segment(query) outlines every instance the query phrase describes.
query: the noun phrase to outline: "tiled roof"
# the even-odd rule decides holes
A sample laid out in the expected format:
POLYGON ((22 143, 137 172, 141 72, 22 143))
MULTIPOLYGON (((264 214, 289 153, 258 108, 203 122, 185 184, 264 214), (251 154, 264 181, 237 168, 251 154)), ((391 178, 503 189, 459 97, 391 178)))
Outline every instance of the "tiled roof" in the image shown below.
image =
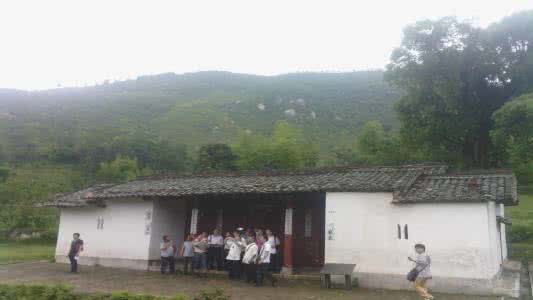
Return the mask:
POLYGON ((42 204, 42 206, 72 207, 76 207, 83 206, 87 205, 87 201, 89 197, 95 193, 101 192, 103 189, 108 188, 113 186, 113 184, 98 184, 100 185, 95 185, 85 189, 71 193, 58 194, 45 204, 42 204))
MULTIPOLYGON (((426 202, 439 201, 439 196, 429 192, 424 186, 439 184, 429 179, 445 178, 447 167, 443 165, 408 165, 395 167, 351 168, 321 169, 289 172, 245 173, 231 173, 199 175, 195 174, 171 178, 155 178, 141 179, 117 185, 101 185, 67 195, 62 195, 54 200, 50 205, 59 206, 84 206, 88 202, 111 198, 142 197, 173 197, 218 194, 271 193, 314 192, 394 192, 396 202, 426 202)), ((499 200, 500 190, 490 188, 487 195, 494 195, 494 200, 499 200)), ((470 197, 459 201, 477 201, 474 194, 470 197)), ((451 197, 460 195, 442 191, 441 194, 451 197)), ((450 181, 444 188, 454 188, 450 181)), ((450 201, 446 197, 444 201, 450 201)))
POLYGON ((418 203, 441 202, 480 202, 493 201, 510 205, 516 204, 518 200, 517 197, 516 178, 511 172, 510 174, 499 174, 471 175, 463 174, 451 175, 421 176, 410 186, 403 190, 398 190, 394 192, 394 202, 399 203, 418 203))

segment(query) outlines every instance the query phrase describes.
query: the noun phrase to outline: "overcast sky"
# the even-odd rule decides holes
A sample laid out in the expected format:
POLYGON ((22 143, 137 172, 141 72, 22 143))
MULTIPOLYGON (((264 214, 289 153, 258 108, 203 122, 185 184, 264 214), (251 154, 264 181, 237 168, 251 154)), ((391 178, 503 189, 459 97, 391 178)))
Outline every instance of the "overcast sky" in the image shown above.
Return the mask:
POLYGON ((133 78, 139 75, 173 72, 179 73, 206 70, 218 70, 269 75, 291 72, 312 71, 346 71, 384 68, 392 49, 400 43, 403 27, 417 20, 452 15, 485 26, 517 11, 533 8, 533 0, 411 0, 389 1, 381 0, 357 1, 241 0, 138 1, 94 0, 81 1, 69 0, 1 0, 0 8, 0 87, 31 89, 91 85, 102 81, 133 78))

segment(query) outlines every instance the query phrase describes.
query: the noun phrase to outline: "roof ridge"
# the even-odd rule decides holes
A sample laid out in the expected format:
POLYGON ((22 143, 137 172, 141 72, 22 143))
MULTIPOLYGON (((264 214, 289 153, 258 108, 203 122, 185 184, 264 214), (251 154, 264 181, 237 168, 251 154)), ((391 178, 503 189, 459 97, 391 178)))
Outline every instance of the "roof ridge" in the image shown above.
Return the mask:
POLYGON ((155 174, 155 175, 140 177, 131 181, 160 180, 168 179, 191 178, 218 177, 236 177, 259 176, 281 176, 285 175, 289 176, 302 175, 314 175, 325 174, 333 172, 337 173, 362 172, 373 172, 387 170, 391 171, 412 170, 420 170, 432 168, 447 168, 447 165, 434 163, 432 164, 420 164, 398 165, 368 166, 356 166, 352 165, 348 166, 324 167, 320 168, 289 169, 279 170, 258 170, 214 171, 189 172, 185 173, 155 174))

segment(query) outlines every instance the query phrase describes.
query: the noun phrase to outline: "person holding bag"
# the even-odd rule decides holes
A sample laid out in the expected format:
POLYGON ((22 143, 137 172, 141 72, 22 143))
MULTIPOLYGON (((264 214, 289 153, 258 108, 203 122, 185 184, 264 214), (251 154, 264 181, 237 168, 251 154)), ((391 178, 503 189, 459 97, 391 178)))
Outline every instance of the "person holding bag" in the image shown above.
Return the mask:
POLYGON ((431 262, 431 258, 425 253, 426 249, 425 245, 421 244, 415 244, 415 251, 417 254, 415 259, 408 257, 408 260, 415 263, 415 267, 407 274, 407 279, 414 283, 414 288, 421 297, 425 300, 434 299, 432 295, 428 293, 428 289, 426 287, 427 281, 432 278, 431 273, 430 266, 431 262))

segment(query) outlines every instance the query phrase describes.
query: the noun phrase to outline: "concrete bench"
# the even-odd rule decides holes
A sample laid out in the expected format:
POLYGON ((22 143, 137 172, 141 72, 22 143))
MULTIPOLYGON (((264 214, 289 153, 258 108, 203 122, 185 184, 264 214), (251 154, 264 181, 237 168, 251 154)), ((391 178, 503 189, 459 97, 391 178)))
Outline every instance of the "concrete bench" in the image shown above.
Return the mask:
POLYGON ((321 278, 321 286, 324 288, 331 288, 331 275, 340 275, 344 276, 345 280, 345 287, 348 291, 352 289, 352 274, 354 269, 356 265, 354 264, 346 264, 326 263, 320 272, 321 278))

